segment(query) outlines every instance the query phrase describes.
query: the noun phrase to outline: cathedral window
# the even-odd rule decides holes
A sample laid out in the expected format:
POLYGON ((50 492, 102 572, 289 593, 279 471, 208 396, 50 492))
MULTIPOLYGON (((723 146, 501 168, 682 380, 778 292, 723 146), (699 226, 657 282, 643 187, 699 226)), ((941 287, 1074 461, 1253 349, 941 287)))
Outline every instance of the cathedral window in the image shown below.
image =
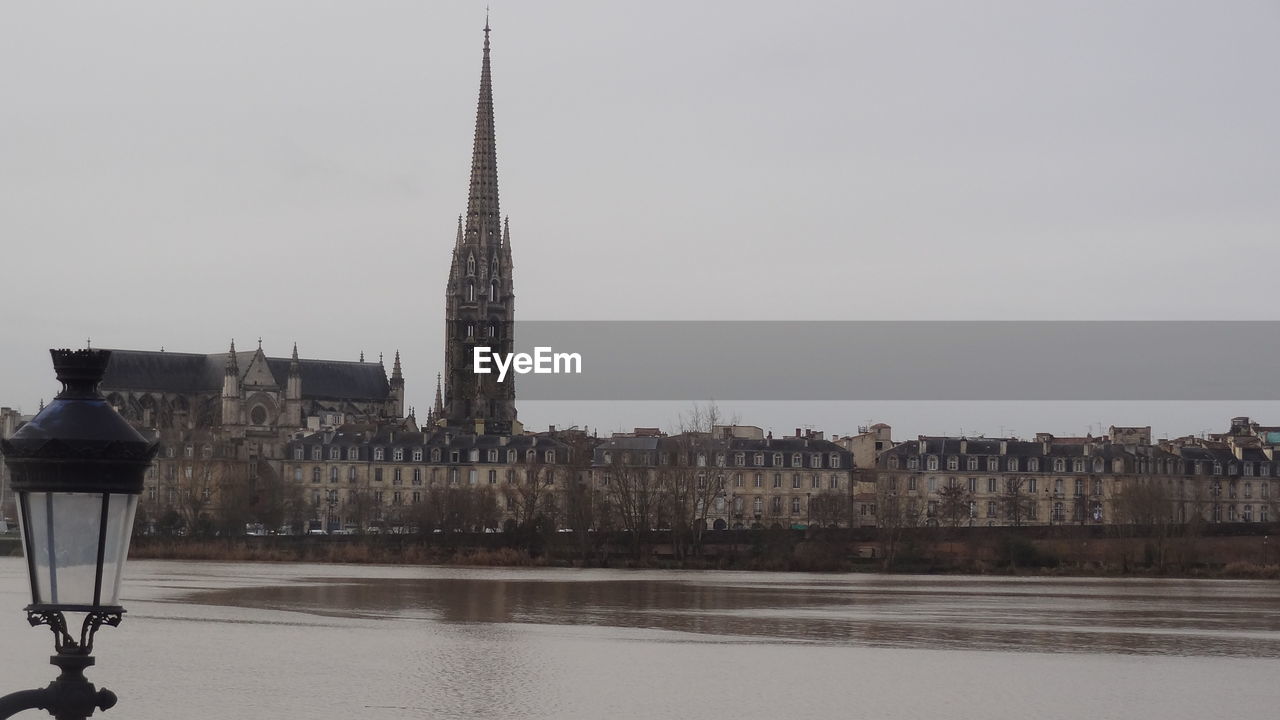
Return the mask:
POLYGON ((467 275, 474 275, 476 266, 474 255, 469 255, 467 262, 467 275))
POLYGON ((466 290, 466 302, 475 302, 475 290, 474 283, 468 282, 466 290))
POLYGON ((490 302, 497 302, 497 283, 495 282, 490 284, 490 288, 489 299, 490 302))

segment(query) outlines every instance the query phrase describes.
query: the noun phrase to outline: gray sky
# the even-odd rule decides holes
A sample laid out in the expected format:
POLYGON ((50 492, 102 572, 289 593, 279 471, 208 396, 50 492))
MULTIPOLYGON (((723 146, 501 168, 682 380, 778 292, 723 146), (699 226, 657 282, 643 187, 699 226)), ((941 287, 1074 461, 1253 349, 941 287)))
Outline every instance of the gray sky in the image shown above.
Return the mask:
MULTIPOLYGON (((494 83, 502 209, 511 219, 519 319, 1277 319, 1273 277, 1280 254, 1280 103, 1273 72, 1280 64, 1280 7, 1274 2, 609 3, 492 1, 494 83)), ((464 210, 479 69, 484 2, 180 2, 6 3, 0 5, 0 288, 4 298, 0 402, 29 410, 55 390, 46 348, 73 345, 219 353, 233 337, 246 349, 262 335, 267 353, 346 359, 402 351, 410 403, 426 409, 441 362, 443 291, 456 218, 464 210)), ((1222 427, 1232 413, 1280 424, 1277 404, 988 405, 783 403, 735 407, 744 422, 785 429, 807 424, 844 433, 871 419, 890 421, 901 433, 1085 431, 1087 423, 1154 424, 1159 435, 1222 427)), ((680 411, 667 405, 521 403, 525 423, 619 427, 666 424, 680 411)))

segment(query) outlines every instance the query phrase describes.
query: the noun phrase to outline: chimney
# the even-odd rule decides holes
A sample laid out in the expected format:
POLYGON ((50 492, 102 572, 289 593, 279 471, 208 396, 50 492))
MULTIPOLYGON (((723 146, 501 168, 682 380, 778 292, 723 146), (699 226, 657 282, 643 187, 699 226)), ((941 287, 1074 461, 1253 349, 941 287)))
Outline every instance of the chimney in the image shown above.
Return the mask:
POLYGON ((556 427, 554 424, 550 425, 549 426, 549 432, 552 433, 556 432, 556 427))
POLYGON ((961 438, 960 443, 960 454, 967 454, 967 438, 961 438))
POLYGON ((803 436, 802 435, 801 428, 796 428, 795 433, 795 437, 799 438, 803 436))
POLYGON ((1006 455, 1008 451, 1008 442, 1005 438, 1000 441, 1000 455, 1006 455))

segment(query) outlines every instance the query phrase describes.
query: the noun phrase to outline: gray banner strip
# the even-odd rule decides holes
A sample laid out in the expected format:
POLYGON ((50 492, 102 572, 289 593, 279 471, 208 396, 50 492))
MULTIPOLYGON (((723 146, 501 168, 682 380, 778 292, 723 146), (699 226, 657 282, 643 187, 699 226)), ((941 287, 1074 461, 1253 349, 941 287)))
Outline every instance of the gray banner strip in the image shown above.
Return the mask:
POLYGON ((515 377, 519 400, 726 400, 795 401, 849 400, 1025 401, 1280 400, 1280 321, 1083 322, 955 321, 886 322, 862 321, 520 321, 515 326, 516 351, 531 353, 539 346, 581 356, 581 374, 522 374, 515 377))

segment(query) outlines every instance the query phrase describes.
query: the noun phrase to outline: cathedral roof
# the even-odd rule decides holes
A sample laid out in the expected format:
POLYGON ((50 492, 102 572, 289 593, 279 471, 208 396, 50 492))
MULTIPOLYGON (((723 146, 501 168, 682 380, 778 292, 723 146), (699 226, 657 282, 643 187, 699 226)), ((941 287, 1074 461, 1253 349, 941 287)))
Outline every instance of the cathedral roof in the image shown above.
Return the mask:
MULTIPOLYGON (((125 390, 192 394, 221 393, 228 353, 203 354, 126 350, 113 350, 101 385, 104 390, 125 390)), ((298 359, 304 398, 350 400, 385 400, 389 393, 389 383, 381 364, 326 360, 298 359)), ((287 382, 291 358, 265 357, 267 366, 276 384, 283 389, 287 382)), ((253 352, 237 353, 237 363, 242 375, 248 371, 253 352)))

